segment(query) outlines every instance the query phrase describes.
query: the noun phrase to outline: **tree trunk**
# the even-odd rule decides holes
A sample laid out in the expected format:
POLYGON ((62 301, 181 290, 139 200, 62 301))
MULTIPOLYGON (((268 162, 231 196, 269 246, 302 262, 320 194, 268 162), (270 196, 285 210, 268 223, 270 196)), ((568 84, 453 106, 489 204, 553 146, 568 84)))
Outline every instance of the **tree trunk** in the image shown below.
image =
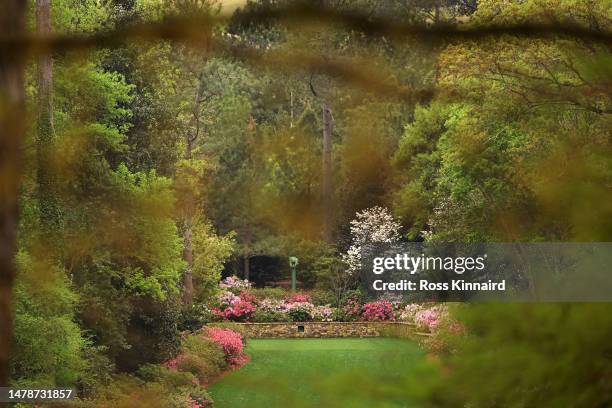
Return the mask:
POLYGON ((185 226, 183 237, 184 246, 183 251, 183 259, 187 264, 183 274, 183 305, 191 305, 193 302, 194 291, 192 270, 193 266, 192 230, 192 227, 189 221, 185 226))
MULTIPOLYGON (((25 131, 24 76, 23 62, 20 55, 0 55, 0 386, 8 386, 10 345, 12 334, 12 291, 15 274, 16 231, 18 222, 18 195, 21 173, 22 143, 25 131)), ((0 20, 0 36, 7 38, 23 35, 26 0, 4 0, 0 20)), ((0 406, 9 406, 1 402, 0 406)))
MULTIPOLYGON (((197 215, 198 207, 197 199, 195 194, 191 194, 188 199, 189 203, 183 222, 183 260, 187 263, 183 274, 183 283, 182 287, 183 291, 182 295, 183 305, 192 306, 194 296, 193 273, 193 233, 192 228, 197 215)), ((193 145, 198 138, 200 133, 200 105, 202 96, 203 84, 203 75, 200 74, 195 94, 193 115, 191 121, 194 128, 193 134, 187 133, 185 138, 186 144, 185 159, 189 161, 192 157, 193 145)))
MULTIPOLYGON (((194 214, 190 213, 186 215, 183 224, 183 259, 186 264, 185 270, 183 272, 183 283, 182 287, 183 291, 182 296, 183 304, 188 306, 192 305, 194 296, 193 275, 193 234, 192 230, 193 224, 194 214)), ((192 136, 188 135, 186 139, 186 147, 185 158, 189 160, 192 155, 192 147, 194 139, 192 136)), ((195 203, 190 203, 188 211, 195 211, 195 209, 190 206, 195 203)))
POLYGON ((325 242, 331 244, 332 240, 333 209, 332 204, 332 167, 331 167, 333 119, 331 109, 325 101, 323 104, 323 152, 322 175, 322 189, 321 193, 322 197, 323 223, 323 238, 325 242))
MULTIPOLYGON (((37 111, 38 115, 37 126, 37 176, 38 198, 42 234, 47 241, 51 243, 51 236, 59 231, 60 225, 60 209, 56 192, 56 182, 52 163, 53 159, 54 126, 53 119, 53 82, 52 57, 50 52, 43 52, 39 57, 37 71, 38 76, 37 87, 37 111)), ((51 32, 51 0, 36 0, 36 11, 37 33, 41 36, 48 36, 51 32)))

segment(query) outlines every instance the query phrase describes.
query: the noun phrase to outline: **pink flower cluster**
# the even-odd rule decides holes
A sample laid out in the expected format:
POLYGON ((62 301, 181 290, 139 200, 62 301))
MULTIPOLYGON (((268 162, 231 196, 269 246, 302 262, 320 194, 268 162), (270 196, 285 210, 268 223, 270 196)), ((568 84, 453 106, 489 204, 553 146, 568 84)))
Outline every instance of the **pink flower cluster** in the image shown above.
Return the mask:
POLYGON ((220 293, 218 297, 219 303, 223 306, 232 306, 240 302, 241 300, 240 296, 237 295, 229 291, 225 291, 220 293))
POLYGON ((246 320, 255 312, 256 308, 254 304, 244 301, 240 301, 234 305, 226 308, 222 310, 217 309, 213 310, 218 316, 222 318, 227 320, 238 321, 246 320))
POLYGON ((293 302, 289 303, 287 302, 283 302, 280 307, 280 311, 288 312, 294 310, 302 310, 306 312, 309 312, 312 307, 314 307, 314 305, 308 302, 293 302))
POLYGON ((233 330, 213 327, 207 327, 205 330, 205 336, 222 347, 227 362, 233 365, 238 365, 246 361, 246 356, 244 353, 244 347, 241 335, 233 330))
POLYGON ((433 309, 427 309, 420 311, 415 314, 414 321, 418 328, 425 329, 430 332, 433 332, 438 325, 440 320, 440 315, 438 311, 432 308, 433 309))
POLYGON ((231 276, 222 280, 219 284, 219 288, 226 290, 236 293, 238 293, 244 290, 251 288, 252 284, 247 280, 243 280, 235 276, 231 276))
POLYGON ((190 402, 190 408, 206 408, 206 407, 205 403, 200 403, 195 400, 191 399, 190 402))
POLYGON ((418 311, 414 314, 414 322, 419 329, 428 331, 432 333, 436 331, 444 320, 448 321, 449 314, 446 306, 442 304, 439 304, 432 307, 418 311))
POLYGON ((295 293, 290 295, 285 298, 285 303, 289 304, 296 303, 307 303, 311 302, 311 299, 309 295, 305 294, 303 294, 295 293))
POLYGON ((457 334, 464 331, 464 327, 458 322, 451 318, 447 305, 443 304, 438 304, 431 306, 422 305, 421 304, 407 304, 402 310, 399 316, 400 320, 405 321, 414 322, 418 329, 426 332, 435 333, 439 331, 447 331, 451 333, 457 334))
POLYGON ((221 305, 221 309, 213 309, 213 312, 220 317, 227 320, 234 320, 241 321, 246 320, 255 312, 256 308, 255 304, 256 298, 251 294, 245 291, 240 292, 240 296, 228 291, 224 291, 219 296, 219 302, 221 305))
POLYGON ((394 320, 393 308, 390 302, 386 301, 377 301, 375 302, 367 303, 363 305, 361 316, 363 320, 370 321, 379 321, 394 320))
POLYGON ((239 295, 239 298, 243 301, 255 304, 259 300, 257 300, 256 296, 246 291, 241 291, 239 295))
POLYGON ((274 311, 281 311, 283 310, 283 306, 286 302, 279 300, 266 298, 266 299, 261 300, 259 303, 259 308, 262 310, 271 312, 274 311))
POLYGON ((345 315, 351 320, 357 319, 360 317, 362 310, 362 306, 360 303, 353 299, 349 299, 346 303, 343 309, 345 315))
POLYGON ((311 311, 312 316, 314 321, 333 321, 333 313, 334 313, 332 308, 328 306, 315 306, 311 311))
POLYGON ((162 364, 164 366, 168 368, 173 370, 177 370, 178 366, 178 358, 174 358, 169 360, 168 360, 162 364))
POLYGON ((211 309, 220 319, 235 321, 246 321, 250 320, 258 309, 268 312, 278 312, 287 314, 293 319, 304 320, 333 321, 333 309, 328 306, 316 306, 311 303, 311 297, 307 294, 293 293, 286 296, 284 300, 266 299, 259 300, 256 296, 244 289, 238 293, 227 290, 228 281, 235 286, 236 278, 226 278, 223 282, 219 284, 220 288, 224 289, 218 296, 218 303, 219 307, 211 309))

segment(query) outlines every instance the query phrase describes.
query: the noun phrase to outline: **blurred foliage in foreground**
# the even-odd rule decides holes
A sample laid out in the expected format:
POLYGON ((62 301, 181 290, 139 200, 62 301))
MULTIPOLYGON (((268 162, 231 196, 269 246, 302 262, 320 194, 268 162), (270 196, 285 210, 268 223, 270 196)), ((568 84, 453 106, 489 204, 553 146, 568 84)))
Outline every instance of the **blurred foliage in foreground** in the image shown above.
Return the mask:
POLYGON ((433 406, 451 406, 458 401, 461 405, 479 407, 499 406, 510 407, 603 407, 612 405, 612 346, 609 340, 612 335, 611 308, 609 304, 481 304, 463 307, 459 314, 469 334, 461 340, 457 353, 441 359, 441 381, 435 385, 429 398, 433 406))
MULTIPOLYGON (((466 241, 603 241, 612 239, 612 118, 610 50, 606 42, 557 34, 524 37, 520 33, 474 36, 369 35, 353 28, 314 19, 263 18, 270 7, 286 5, 284 1, 251 1, 228 21, 213 28, 202 26, 190 43, 168 41, 135 42, 53 53, 53 81, 45 94, 34 62, 26 67, 26 97, 32 119, 43 104, 52 110, 32 121, 24 146, 25 165, 20 194, 18 273, 14 294, 15 317, 11 374, 14 385, 76 386, 90 404, 120 382, 128 394, 142 392, 144 405, 154 405, 167 390, 163 385, 152 391, 137 376, 142 364, 163 362, 177 353, 185 311, 212 296, 223 270, 251 277, 259 284, 284 278, 288 253, 301 258, 298 274, 304 285, 334 291, 335 274, 344 272, 338 254, 347 248, 348 224, 357 211, 377 205, 389 207, 402 222, 404 239, 466 241), (322 171, 322 129, 330 122, 321 109, 331 111, 331 175, 322 171), (325 181, 333 186, 328 206, 322 206, 321 191, 325 181), (332 228, 331 240, 322 241, 323 226, 332 228)), ((453 347, 457 351, 429 364, 418 378, 401 375, 389 382, 366 386, 367 374, 332 386, 336 401, 343 392, 369 392, 382 406, 410 395, 431 406, 601 407, 610 405, 610 307, 606 305, 476 305, 463 308, 468 335, 453 347)), ((346 2, 330 0, 319 3, 340 13, 362 12, 367 19, 473 28, 521 23, 572 24, 597 33, 610 32, 611 4, 605 1, 375 1, 346 2)), ((163 20, 167 15, 209 16, 218 13, 218 5, 203 1, 133 1, 55 0, 50 3, 54 32, 69 35, 100 33, 163 20)), ((35 2, 30 2, 29 30, 35 30, 35 2)))
MULTIPOLYGON (((471 304, 458 307, 455 311, 465 327, 467 334, 448 336, 447 350, 454 350, 409 362, 409 367, 383 381, 374 378, 366 371, 335 377, 333 373, 327 374, 328 386, 320 391, 321 402, 315 406, 361 406, 343 403, 347 401, 368 401, 366 406, 377 407, 570 407, 608 407, 612 402, 612 347, 609 340, 612 333, 609 304, 471 304)), ((390 352, 386 358, 393 359, 395 354, 390 352)), ((273 385, 257 383, 262 387, 273 385)))

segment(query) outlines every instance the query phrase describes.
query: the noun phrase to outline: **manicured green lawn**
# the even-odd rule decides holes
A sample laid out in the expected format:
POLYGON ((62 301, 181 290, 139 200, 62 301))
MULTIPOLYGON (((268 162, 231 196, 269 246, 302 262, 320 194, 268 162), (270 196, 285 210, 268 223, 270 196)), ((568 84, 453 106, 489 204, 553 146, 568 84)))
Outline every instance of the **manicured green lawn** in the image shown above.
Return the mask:
POLYGON ((296 339, 250 340, 246 349, 253 359, 239 370, 231 373, 209 388, 217 408, 260 407, 272 408, 285 407, 416 407, 414 403, 396 395, 405 393, 396 393, 400 374, 415 369, 424 358, 424 353, 416 344, 405 340, 382 338, 361 339, 351 338, 347 339, 296 339))

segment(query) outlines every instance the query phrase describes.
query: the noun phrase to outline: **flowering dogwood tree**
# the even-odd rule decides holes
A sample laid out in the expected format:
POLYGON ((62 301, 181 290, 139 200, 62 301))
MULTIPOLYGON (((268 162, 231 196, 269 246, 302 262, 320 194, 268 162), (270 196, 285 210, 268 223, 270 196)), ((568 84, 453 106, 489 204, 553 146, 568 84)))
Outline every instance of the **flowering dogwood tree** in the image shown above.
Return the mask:
POLYGON ((345 254, 342 255, 342 260, 347 266, 347 274, 353 275, 362 267, 362 247, 367 244, 374 243, 393 243, 398 241, 400 237, 399 231, 401 226, 393 217, 387 208, 376 206, 357 213, 356 218, 352 220, 350 229, 351 235, 351 245, 345 254))

